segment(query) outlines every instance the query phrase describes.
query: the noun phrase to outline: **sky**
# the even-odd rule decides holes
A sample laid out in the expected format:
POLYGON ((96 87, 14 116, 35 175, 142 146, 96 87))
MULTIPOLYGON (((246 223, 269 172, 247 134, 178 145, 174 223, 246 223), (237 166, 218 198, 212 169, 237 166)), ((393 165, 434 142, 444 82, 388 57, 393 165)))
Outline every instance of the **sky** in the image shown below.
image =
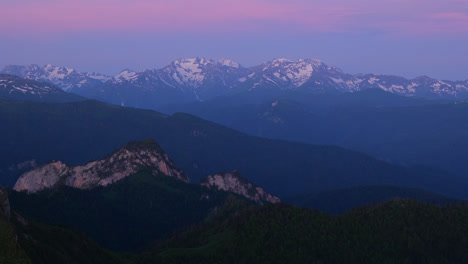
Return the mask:
POLYGON ((231 59, 246 67, 256 65, 272 59, 285 57, 289 59, 312 58, 319 59, 348 73, 368 73, 401 75, 408 78, 425 75, 440 79, 459 80, 468 80, 468 0, 249 0, 26 0, 0 0, 0 67, 10 64, 51 64, 113 75, 127 68, 138 70, 150 68, 160 68, 181 57, 202 57, 214 59, 231 59))

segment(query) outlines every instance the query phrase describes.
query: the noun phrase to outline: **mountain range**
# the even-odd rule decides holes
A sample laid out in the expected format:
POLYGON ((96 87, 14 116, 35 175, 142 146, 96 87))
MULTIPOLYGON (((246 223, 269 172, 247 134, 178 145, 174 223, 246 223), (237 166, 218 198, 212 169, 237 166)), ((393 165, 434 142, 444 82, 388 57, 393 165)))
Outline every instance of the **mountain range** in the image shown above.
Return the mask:
POLYGON ((260 100, 264 93, 277 95, 290 91, 318 94, 337 94, 361 91, 373 88, 404 96, 449 99, 460 99, 468 97, 468 80, 460 81, 437 80, 426 76, 422 76, 412 79, 389 75, 363 74, 348 74, 335 67, 330 66, 318 60, 312 59, 302 59, 295 61, 284 59, 277 59, 252 67, 243 67, 237 63, 229 60, 218 61, 201 58, 190 58, 188 59, 179 59, 160 69, 150 69, 138 72, 127 69, 113 77, 94 73, 81 73, 73 69, 48 65, 41 67, 37 65, 28 65, 22 66, 14 65, 6 66, 1 72, 39 81, 49 82, 67 91, 75 93, 85 97, 119 105, 153 109, 166 105, 195 101, 205 101, 220 96, 245 93, 260 100))

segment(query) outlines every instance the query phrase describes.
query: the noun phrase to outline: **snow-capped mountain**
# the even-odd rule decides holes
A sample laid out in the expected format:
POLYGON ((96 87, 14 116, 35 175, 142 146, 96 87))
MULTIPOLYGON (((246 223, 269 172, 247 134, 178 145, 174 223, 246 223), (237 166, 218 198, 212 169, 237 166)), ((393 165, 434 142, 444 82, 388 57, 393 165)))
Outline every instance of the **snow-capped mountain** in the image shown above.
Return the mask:
POLYGON ((139 87, 148 90, 173 90, 184 93, 187 96, 202 100, 225 93, 227 89, 233 88, 240 84, 243 76, 251 70, 242 67, 238 64, 232 61, 228 60, 215 61, 202 58, 190 58, 188 59, 180 59, 176 60, 169 65, 161 69, 147 70, 138 73, 130 70, 125 70, 110 80, 110 84, 139 87))
POLYGON ((68 93, 59 88, 49 84, 28 79, 24 79, 13 75, 0 74, 0 98, 12 99, 17 100, 39 101, 44 102, 64 102, 79 101, 84 99, 80 96, 68 93))
POLYGON ((13 75, 37 81, 48 82, 61 88, 66 91, 72 91, 77 88, 81 88, 87 86, 97 86, 110 79, 110 77, 108 76, 96 73, 82 73, 66 67, 57 67, 49 64, 42 67, 34 64, 21 66, 17 65, 10 65, 5 67, 0 73, 13 75))
POLYGON ((331 92, 355 92, 374 88, 401 95, 408 96, 438 97, 447 98, 456 98, 468 96, 468 81, 441 81, 424 76, 413 79, 406 79, 402 77, 389 75, 362 74, 354 75, 344 73, 338 68, 329 66, 318 60, 308 59, 304 60, 292 61, 285 59, 276 59, 254 67, 254 73, 247 77, 248 83, 247 88, 250 90, 261 88, 287 90, 304 90, 324 93, 331 92))
POLYGON ((291 90, 306 87, 315 88, 316 86, 321 87, 329 87, 332 81, 331 77, 341 75, 343 73, 338 69, 327 65, 318 60, 310 59, 291 61, 283 58, 273 60, 251 68, 254 72, 246 77, 246 84, 243 86, 249 90, 261 89, 264 88, 268 89, 291 90), (320 78, 325 74, 325 79, 320 78))
POLYGON ((81 73, 69 68, 48 65, 41 67, 36 65, 18 66, 8 66, 0 72, 17 75, 24 78, 49 82, 65 90, 74 92, 83 96, 115 104, 145 108, 154 108, 167 104, 207 100, 219 96, 258 91, 276 94, 291 90, 306 91, 316 93, 339 93, 354 92, 370 89, 378 89, 404 96, 417 96, 433 98, 458 99, 468 98, 468 81, 441 81, 424 76, 412 79, 389 75, 361 74, 354 75, 343 73, 340 69, 328 65, 318 60, 310 59, 303 59, 295 61, 284 59, 277 59, 249 68, 244 68, 237 63, 229 60, 222 60, 218 61, 202 58, 186 58, 176 60, 170 64, 160 69, 151 69, 138 72, 127 69, 113 77, 92 73, 81 73))

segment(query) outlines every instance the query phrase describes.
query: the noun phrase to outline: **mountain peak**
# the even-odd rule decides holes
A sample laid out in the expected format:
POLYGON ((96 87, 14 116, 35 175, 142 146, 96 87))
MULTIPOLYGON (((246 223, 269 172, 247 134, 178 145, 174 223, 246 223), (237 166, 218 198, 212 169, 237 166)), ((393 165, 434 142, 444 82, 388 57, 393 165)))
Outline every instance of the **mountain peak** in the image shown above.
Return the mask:
POLYGON ((240 68, 240 64, 238 64, 238 63, 228 59, 222 59, 218 62, 220 63, 224 66, 235 68, 240 68))
POLYGON ((189 65, 205 65, 213 63, 216 63, 212 60, 203 58, 204 57, 195 57, 191 58, 180 58, 172 62, 174 63, 171 64, 181 66, 183 67, 189 65))
POLYGON ((284 58, 275 59, 256 67, 258 74, 262 80, 256 83, 261 86, 263 84, 276 86, 282 89, 291 89, 299 87, 305 83, 311 78, 314 71, 325 71, 334 70, 333 68, 327 67, 324 68, 325 64, 318 60, 312 59, 301 59, 296 61, 292 61, 284 58))
POLYGON ((22 175, 15 184, 14 190, 19 191, 25 191, 32 193, 59 185, 63 185, 81 189, 91 189, 100 186, 106 186, 136 173, 141 170, 146 169, 150 170, 153 175, 163 175, 175 178, 185 182, 189 181, 188 177, 174 164, 154 140, 149 140, 129 142, 106 158, 96 161, 90 162, 82 166, 69 166, 59 161, 53 161, 37 168, 22 175))
POLYGON ((131 81, 137 78, 138 78, 138 76, 137 72, 129 69, 125 69, 122 71, 114 77, 114 79, 120 82, 125 81, 131 81))
POLYGON ((278 59, 274 59, 270 62, 275 63, 283 63, 288 62, 286 63, 294 62, 290 60, 285 58, 280 58, 278 59))
POLYGON ((247 179, 243 178, 237 170, 235 170, 229 173, 218 173, 214 175, 211 175, 203 179, 200 184, 208 188, 213 188, 226 191, 232 192, 240 195, 259 204, 270 203, 276 203, 281 202, 279 198, 268 193, 262 188, 249 182, 247 179))
POLYGON ((414 80, 419 81, 434 81, 436 80, 426 75, 422 75, 420 76, 419 76, 415 78, 414 79, 414 80))

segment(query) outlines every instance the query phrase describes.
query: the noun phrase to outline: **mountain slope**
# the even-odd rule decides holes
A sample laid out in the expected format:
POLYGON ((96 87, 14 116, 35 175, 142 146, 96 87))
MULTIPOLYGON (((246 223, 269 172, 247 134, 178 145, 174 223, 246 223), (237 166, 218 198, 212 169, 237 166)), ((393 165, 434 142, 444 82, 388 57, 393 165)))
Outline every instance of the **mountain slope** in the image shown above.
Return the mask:
POLYGON ((59 159, 68 164, 80 164, 100 158, 128 141, 150 138, 154 138, 181 169, 195 181, 220 171, 230 171, 237 169, 243 172, 245 178, 261 186, 273 194, 281 197, 297 193, 303 193, 361 185, 372 185, 387 184, 419 187, 442 193, 451 193, 457 197, 466 195, 465 182, 438 170, 397 166, 378 160, 366 155, 336 147, 310 145, 255 137, 185 114, 163 115, 156 112, 114 106, 92 101, 64 104, 44 104, 7 101, 0 101, 0 131, 2 135, 0 142, 5 158, 0 161, 2 172, 2 181, 13 184, 19 175, 10 169, 18 168, 26 161, 35 161, 40 164, 52 159, 59 159))
POLYGON ((49 84, 35 81, 27 79, 23 79, 16 76, 10 75, 0 74, 0 98, 3 98, 17 100, 36 101, 41 102, 66 102, 81 101, 85 99, 80 96, 68 93, 56 87, 49 84))

